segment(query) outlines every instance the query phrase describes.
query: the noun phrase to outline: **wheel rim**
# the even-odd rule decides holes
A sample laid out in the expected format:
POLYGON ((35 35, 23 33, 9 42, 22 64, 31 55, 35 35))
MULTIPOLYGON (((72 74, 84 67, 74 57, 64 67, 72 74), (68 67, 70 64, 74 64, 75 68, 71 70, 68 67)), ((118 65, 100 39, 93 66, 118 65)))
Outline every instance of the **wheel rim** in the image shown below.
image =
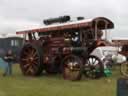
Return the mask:
POLYGON ((102 67, 102 63, 101 62, 97 57, 93 56, 89 56, 86 63, 84 67, 85 75, 90 78, 96 78, 101 77, 101 75, 103 72, 102 67))
POLYGON ((80 60, 78 58, 74 57, 70 56, 72 57, 69 57, 65 60, 64 65, 64 72, 63 73, 64 79, 72 80, 76 80, 80 79, 81 69, 81 65, 82 65, 80 60))
POLYGON ((26 75, 36 75, 37 74, 39 69, 38 70, 40 63, 40 56, 38 51, 37 50, 37 49, 30 45, 28 45, 24 47, 21 54, 20 60, 22 72, 26 75))
POLYGON ((121 74, 124 76, 128 77, 128 62, 121 64, 121 68, 120 71, 121 69, 121 74))

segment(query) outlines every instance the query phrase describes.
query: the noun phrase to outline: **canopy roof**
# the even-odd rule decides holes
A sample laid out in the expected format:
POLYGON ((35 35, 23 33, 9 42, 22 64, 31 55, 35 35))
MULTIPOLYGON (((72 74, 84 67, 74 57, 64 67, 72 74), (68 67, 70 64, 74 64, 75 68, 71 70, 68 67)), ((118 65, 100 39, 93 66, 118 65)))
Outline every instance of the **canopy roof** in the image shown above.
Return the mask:
POLYGON ((51 25, 45 26, 38 28, 32 29, 21 31, 17 31, 16 34, 26 34, 36 32, 47 32, 52 31, 63 30, 67 30, 79 28, 94 27, 95 27, 96 24, 99 30, 100 29, 106 29, 104 28, 110 29, 114 28, 114 25, 112 21, 107 18, 103 17, 96 17, 98 18, 90 19, 81 20, 73 22, 69 22, 58 24, 51 25), (107 27, 106 25, 107 22, 107 27))

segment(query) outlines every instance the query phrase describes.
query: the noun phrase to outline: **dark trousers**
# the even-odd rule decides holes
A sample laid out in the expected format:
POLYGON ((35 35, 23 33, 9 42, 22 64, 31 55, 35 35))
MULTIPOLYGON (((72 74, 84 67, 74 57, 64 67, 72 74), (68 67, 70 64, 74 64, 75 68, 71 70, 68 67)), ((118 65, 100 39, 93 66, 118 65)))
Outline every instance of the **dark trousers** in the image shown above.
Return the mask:
POLYGON ((5 75, 12 75, 12 62, 8 62, 7 67, 5 69, 5 75))

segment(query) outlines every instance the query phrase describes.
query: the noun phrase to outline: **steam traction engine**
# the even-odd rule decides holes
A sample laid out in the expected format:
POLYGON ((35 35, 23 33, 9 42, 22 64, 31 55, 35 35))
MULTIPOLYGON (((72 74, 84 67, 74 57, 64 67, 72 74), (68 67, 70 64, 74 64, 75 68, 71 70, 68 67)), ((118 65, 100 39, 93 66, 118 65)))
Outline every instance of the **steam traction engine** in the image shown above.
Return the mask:
POLYGON ((24 45, 20 53, 20 66, 22 71, 24 75, 37 76, 41 74, 43 70, 44 71, 48 73, 62 73, 64 78, 64 79, 73 80, 77 80, 81 79, 81 76, 83 72, 84 72, 86 76, 93 78, 101 77, 103 74, 103 68, 102 64, 99 59, 94 56, 89 56, 93 49, 94 49, 98 46, 102 46, 106 44, 102 41, 103 34, 106 34, 106 30, 114 28, 114 26, 112 22, 108 19, 103 17, 99 17, 92 19, 90 19, 86 20, 82 18, 77 21, 71 22, 69 16, 64 16, 62 17, 56 18, 52 18, 44 21, 45 26, 41 28, 33 29, 22 31, 15 32, 18 34, 23 34, 24 36, 24 45), (52 23, 56 23, 57 24, 52 24, 52 23), (105 30, 105 33, 102 32, 105 30))

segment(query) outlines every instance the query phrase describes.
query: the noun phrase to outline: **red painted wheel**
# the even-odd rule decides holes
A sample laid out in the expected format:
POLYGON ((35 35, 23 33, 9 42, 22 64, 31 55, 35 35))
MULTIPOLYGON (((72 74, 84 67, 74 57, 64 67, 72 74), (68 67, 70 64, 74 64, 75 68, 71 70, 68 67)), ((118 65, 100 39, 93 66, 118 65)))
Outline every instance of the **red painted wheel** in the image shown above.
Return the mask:
POLYGON ((84 65, 84 70, 85 76, 93 79, 95 78, 99 78, 103 76, 104 72, 102 71, 104 70, 103 65, 101 61, 98 57, 94 56, 89 56, 87 59, 86 63, 84 65))
POLYGON ((41 56, 42 52, 40 49, 41 48, 36 45, 31 44, 27 44, 25 45, 24 46, 21 51, 20 56, 20 66, 22 71, 24 75, 36 76, 41 74, 43 68, 42 61, 42 54, 41 56))
POLYGON ((75 81, 73 80, 80 80, 82 75, 83 65, 83 63, 81 59, 80 58, 80 57, 73 55, 69 55, 71 56, 68 56, 64 59, 63 64, 63 75, 64 79, 75 81))

